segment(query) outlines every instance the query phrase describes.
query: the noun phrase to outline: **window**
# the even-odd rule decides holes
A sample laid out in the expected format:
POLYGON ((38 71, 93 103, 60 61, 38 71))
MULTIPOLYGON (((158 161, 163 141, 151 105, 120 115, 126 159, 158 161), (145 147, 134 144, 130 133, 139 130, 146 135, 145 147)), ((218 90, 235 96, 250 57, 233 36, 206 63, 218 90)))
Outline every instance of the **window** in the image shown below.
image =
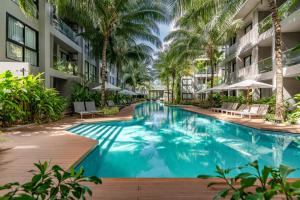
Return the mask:
POLYGON ((89 80, 93 81, 91 82, 96 82, 97 73, 96 66, 91 64, 90 63, 89 70, 89 80))
POLYGON ((252 30, 252 23, 251 23, 247 25, 244 30, 245 34, 246 34, 252 30))
POLYGON ((235 72, 236 66, 236 61, 232 61, 231 64, 231 73, 234 72, 235 72))
POLYGON ((191 93, 182 93, 182 99, 185 100, 192 100, 193 97, 191 93))
POLYGON ((88 81, 90 79, 89 74, 90 76, 89 67, 89 62, 85 61, 84 72, 85 77, 88 81))
POLYGON ((13 60, 23 62, 27 62, 31 65, 34 66, 38 66, 38 35, 37 31, 36 31, 15 18, 7 14, 7 30, 6 53, 6 57, 13 60))
POLYGON ((70 56, 66 53, 62 51, 60 51, 60 59, 63 61, 70 61, 70 56))
POLYGON ((236 35, 230 39, 230 41, 229 46, 233 46, 236 42, 236 35))
POLYGON ((183 79, 182 82, 183 87, 184 86, 188 86, 192 85, 192 80, 190 79, 183 79))
POLYGON ((252 57, 250 54, 248 57, 247 55, 244 59, 244 67, 250 66, 252 63, 252 57))

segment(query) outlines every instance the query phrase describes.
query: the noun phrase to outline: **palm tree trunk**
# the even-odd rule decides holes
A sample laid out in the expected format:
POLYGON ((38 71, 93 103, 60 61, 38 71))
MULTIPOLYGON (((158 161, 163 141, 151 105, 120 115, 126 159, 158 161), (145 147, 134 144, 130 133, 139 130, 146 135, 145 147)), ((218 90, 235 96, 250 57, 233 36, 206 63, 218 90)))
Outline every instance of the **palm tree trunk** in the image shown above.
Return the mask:
POLYGON ((107 58, 107 50, 109 39, 108 41, 108 36, 107 34, 104 38, 104 40, 102 52, 102 67, 101 72, 102 70, 101 75, 101 105, 104 106, 105 106, 105 84, 107 77, 105 76, 107 76, 106 72, 107 58))
POLYGON ((172 73, 172 97, 171 95, 172 99, 172 103, 174 103, 174 95, 175 81, 175 73, 172 73))
POLYGON ((268 0, 269 4, 270 9, 271 7, 272 17, 273 23, 275 31, 275 59, 276 79, 276 105, 275 118, 277 122, 283 122, 284 120, 284 111, 283 90, 283 72, 282 51, 282 44, 281 27, 281 23, 280 25, 281 20, 279 16, 278 15, 278 9, 275 0, 268 0))
POLYGON ((169 82, 169 77, 167 77, 167 101, 169 102, 170 101, 169 96, 169 91, 170 87, 169 82))
MULTIPOLYGON (((211 82, 210 87, 213 88, 214 86, 214 65, 213 58, 210 58, 211 72, 211 82)), ((213 92, 211 89, 210 94, 210 98, 209 98, 211 103, 213 103, 213 92)))

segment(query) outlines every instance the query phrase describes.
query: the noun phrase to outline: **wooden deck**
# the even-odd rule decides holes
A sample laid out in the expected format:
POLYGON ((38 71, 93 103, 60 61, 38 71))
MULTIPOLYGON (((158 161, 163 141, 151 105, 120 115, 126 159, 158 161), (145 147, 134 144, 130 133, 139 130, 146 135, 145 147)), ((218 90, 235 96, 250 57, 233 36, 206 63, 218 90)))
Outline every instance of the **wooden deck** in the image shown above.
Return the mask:
MULTIPOLYGON (((96 141, 71 134, 65 130, 70 127, 77 124, 110 120, 128 120, 132 118, 132 114, 135 106, 133 105, 123 109, 117 116, 113 117, 86 119, 82 120, 76 117, 66 118, 58 122, 42 125, 36 125, 16 130, 4 135, 5 142, 0 143, 0 185, 9 182, 19 181, 23 182, 28 180, 30 176, 29 170, 33 168, 33 163, 38 161, 51 160, 51 164, 58 164, 67 169, 79 160, 91 150, 97 143, 96 141)), ((98 186, 91 185, 94 193, 93 199, 112 200, 126 199, 151 200, 158 199, 162 200, 166 199, 204 199, 212 199, 215 193, 223 187, 221 185, 211 189, 207 189, 207 185, 210 180, 188 179, 103 179, 103 184, 98 186)), ((252 120, 244 120, 236 118, 231 118, 205 110, 190 106, 185 106, 184 109, 212 116, 221 119, 258 128, 269 128, 273 130, 275 126, 266 126, 262 121, 252 120)), ((295 132, 300 133, 300 129, 296 128, 283 127, 277 130, 295 132)))
POLYGON ((184 109, 193 112, 206 115, 209 116, 222 120, 242 125, 258 129, 265 130, 294 133, 299 134, 300 132, 300 126, 298 125, 278 125, 266 122, 265 121, 264 119, 256 119, 242 118, 238 116, 233 116, 216 112, 211 112, 210 110, 206 109, 202 109, 198 107, 194 106, 180 106, 184 109))

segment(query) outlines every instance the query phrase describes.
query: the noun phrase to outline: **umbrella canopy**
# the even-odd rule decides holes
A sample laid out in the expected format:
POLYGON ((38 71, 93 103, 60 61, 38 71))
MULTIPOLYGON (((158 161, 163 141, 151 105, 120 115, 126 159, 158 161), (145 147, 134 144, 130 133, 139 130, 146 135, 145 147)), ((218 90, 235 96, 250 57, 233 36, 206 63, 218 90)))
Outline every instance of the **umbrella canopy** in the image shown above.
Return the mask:
POLYGON ((223 84, 217 86, 209 89, 206 90, 208 91, 222 91, 230 89, 229 88, 229 86, 228 85, 223 83, 223 84))
POLYGON ((203 89, 196 92, 199 94, 202 93, 208 93, 210 91, 207 89, 203 89))
POLYGON ((124 89, 125 90, 120 91, 119 94, 121 94, 130 96, 134 96, 137 94, 132 91, 124 89))
MULTIPOLYGON (((112 83, 105 82, 105 90, 108 91, 119 91, 122 89, 118 87, 111 84, 112 83)), ((101 85, 98 86, 92 89, 95 90, 101 90, 101 85)))
POLYGON ((232 89, 246 89, 263 88, 270 88, 274 87, 272 85, 261 82, 260 82, 253 80, 246 80, 242 81, 238 83, 231 85, 227 88, 232 89))

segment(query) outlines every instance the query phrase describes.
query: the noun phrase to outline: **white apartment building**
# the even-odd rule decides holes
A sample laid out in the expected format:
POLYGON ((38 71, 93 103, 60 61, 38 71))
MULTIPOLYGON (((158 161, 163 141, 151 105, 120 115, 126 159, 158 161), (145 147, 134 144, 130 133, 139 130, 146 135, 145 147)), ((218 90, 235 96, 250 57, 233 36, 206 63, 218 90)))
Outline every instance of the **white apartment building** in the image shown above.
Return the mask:
MULTIPOLYGON (((29 73, 35 74, 44 72, 45 86, 49 88, 56 88, 64 97, 70 94, 73 82, 79 82, 83 76, 91 82, 91 87, 99 84, 99 70, 96 64, 92 51, 90 43, 77 34, 84 30, 75 23, 69 22, 58 17, 54 13, 54 7, 42 0, 35 0, 37 12, 35 18, 25 16, 19 8, 15 0, 1 0, 0 13, 0 72, 10 70, 16 74, 21 74, 25 75, 29 73)), ((112 84, 116 84, 116 68, 111 66, 108 79, 112 84)))
MULTIPOLYGON (((189 101, 193 99, 205 99, 208 97, 208 93, 199 92, 208 88, 211 80, 211 71, 210 67, 206 67, 208 68, 197 72, 196 72, 189 76, 186 76, 182 77, 181 82, 181 97, 183 101, 189 101)), ((220 78, 224 77, 225 70, 224 67, 219 66, 215 68, 214 72, 214 77, 219 79, 221 82, 220 78)), ((219 83, 214 83, 215 85, 219 83)))
MULTIPOLYGON (((275 78, 274 45, 275 41, 274 34, 274 30, 272 26, 271 14, 267 0, 246 0, 243 6, 236 15, 236 19, 240 18, 244 20, 245 26, 236 33, 236 37, 232 39, 226 49, 225 53, 226 55, 223 64, 226 68, 225 82, 228 84, 232 84, 247 79, 253 79, 270 84, 273 84, 274 88, 273 89, 261 89, 256 91, 255 94, 258 97, 264 97, 271 96, 275 88, 275 78)), ((283 46, 284 78, 284 95, 286 99, 292 98, 295 94, 300 92, 300 82, 296 80, 296 76, 300 76, 300 51, 292 51, 292 49, 300 43, 300 1, 291 6, 291 0, 277 0, 279 7, 279 12, 283 13, 281 18, 283 46)), ((234 96, 242 91, 231 91, 230 93, 234 96)))

